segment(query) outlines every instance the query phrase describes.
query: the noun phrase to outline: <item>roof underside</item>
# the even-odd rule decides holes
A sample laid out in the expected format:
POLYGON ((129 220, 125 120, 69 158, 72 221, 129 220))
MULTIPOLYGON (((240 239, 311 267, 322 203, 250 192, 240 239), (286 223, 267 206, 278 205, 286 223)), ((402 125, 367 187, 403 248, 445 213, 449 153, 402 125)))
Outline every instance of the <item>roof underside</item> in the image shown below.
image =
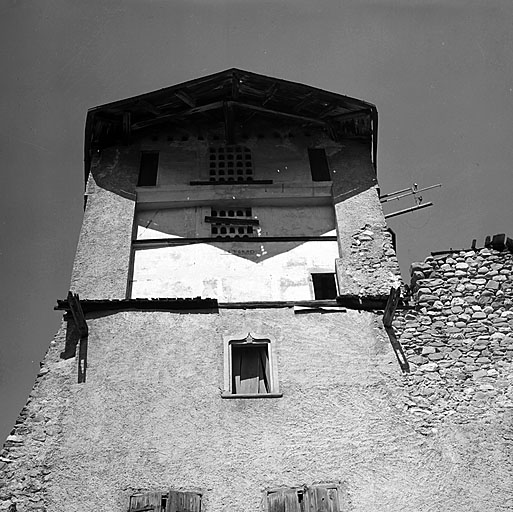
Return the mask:
POLYGON ((86 176, 88 172, 91 151, 116 143, 124 137, 153 129, 161 124, 178 124, 186 122, 195 122, 199 119, 226 122, 236 119, 237 124, 242 124, 253 116, 272 117, 278 116, 306 124, 323 125, 334 139, 344 124, 357 118, 368 118, 370 129, 375 138, 377 115, 375 106, 367 102, 304 85, 236 69, 232 69, 145 94, 103 105, 89 110, 86 125, 85 144, 86 176))

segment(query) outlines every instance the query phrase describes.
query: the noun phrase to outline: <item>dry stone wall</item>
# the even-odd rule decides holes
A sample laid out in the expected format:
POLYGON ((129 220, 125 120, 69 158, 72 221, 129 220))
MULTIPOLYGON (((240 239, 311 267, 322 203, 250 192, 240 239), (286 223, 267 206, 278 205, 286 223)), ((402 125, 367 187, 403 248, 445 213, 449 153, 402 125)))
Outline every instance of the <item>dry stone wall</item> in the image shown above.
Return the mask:
MULTIPOLYGON (((411 285, 413 309, 399 311, 394 320, 394 328, 410 365, 410 373, 404 376, 405 392, 402 405, 409 412, 418 429, 426 435, 435 433, 439 424, 448 420, 464 423, 485 417, 504 420, 511 426, 513 410, 513 256, 508 250, 498 251, 491 247, 428 257, 423 263, 413 263, 411 285)), ((513 432, 506 428, 505 439, 513 440, 513 432)))

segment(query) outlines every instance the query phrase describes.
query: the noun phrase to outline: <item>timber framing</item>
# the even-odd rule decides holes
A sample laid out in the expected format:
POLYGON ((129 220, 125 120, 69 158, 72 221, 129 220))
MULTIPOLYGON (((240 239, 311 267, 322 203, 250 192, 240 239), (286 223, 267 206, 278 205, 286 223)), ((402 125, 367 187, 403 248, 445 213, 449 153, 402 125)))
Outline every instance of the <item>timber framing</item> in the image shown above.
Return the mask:
POLYGON ((226 140, 230 143, 235 135, 235 126, 257 115, 274 118, 279 117, 305 125, 312 124, 322 127, 335 139, 351 136, 372 138, 373 156, 376 161, 377 141, 377 111, 374 105, 365 101, 293 82, 233 68, 218 73, 119 101, 92 108, 88 112, 85 131, 85 175, 87 179, 93 152, 121 142, 129 135, 133 136, 138 130, 149 129, 163 123, 175 123, 194 122, 194 116, 208 114, 212 120, 224 123, 226 140), (370 118, 369 133, 356 132, 352 134, 347 132, 347 119, 362 119, 362 115, 370 118), (243 111, 250 113, 243 119, 243 111))

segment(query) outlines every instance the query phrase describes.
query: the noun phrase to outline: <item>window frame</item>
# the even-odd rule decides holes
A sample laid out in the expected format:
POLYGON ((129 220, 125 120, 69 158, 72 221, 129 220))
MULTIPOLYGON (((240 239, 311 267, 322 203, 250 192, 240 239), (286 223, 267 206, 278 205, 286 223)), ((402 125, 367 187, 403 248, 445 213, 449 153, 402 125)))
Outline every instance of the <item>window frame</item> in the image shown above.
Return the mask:
POLYGON ((313 294, 314 300, 335 300, 339 294, 338 279, 337 273, 332 271, 310 271, 310 278, 312 285, 313 294), (333 280, 335 295, 334 297, 328 297, 318 298, 316 291, 316 280, 319 288, 320 282, 317 280, 322 278, 313 277, 321 275, 331 275, 333 278, 333 280))
POLYGON ((249 332, 244 334, 223 336, 224 354, 224 390, 221 398, 236 399, 267 398, 281 398, 283 395, 279 390, 279 384, 277 366, 277 359, 275 347, 276 341, 272 336, 259 334, 249 332), (266 346, 269 366, 270 386, 270 392, 264 393, 234 393, 233 384, 233 357, 232 348, 234 345, 239 346, 266 346))
POLYGON ((308 147, 308 155, 311 178, 313 182, 331 182, 332 178, 328 156, 324 147, 308 147))
POLYGON ((136 188, 148 187, 154 187, 158 186, 159 171, 160 157, 160 152, 157 150, 142 150, 140 153, 139 167, 137 183, 136 188), (154 161, 152 162, 151 176, 153 179, 151 184, 142 184, 141 181, 143 181, 143 176, 146 180, 148 171, 147 170, 143 170, 144 166, 144 159, 151 156, 154 161), (154 164, 155 168, 152 168, 154 164))

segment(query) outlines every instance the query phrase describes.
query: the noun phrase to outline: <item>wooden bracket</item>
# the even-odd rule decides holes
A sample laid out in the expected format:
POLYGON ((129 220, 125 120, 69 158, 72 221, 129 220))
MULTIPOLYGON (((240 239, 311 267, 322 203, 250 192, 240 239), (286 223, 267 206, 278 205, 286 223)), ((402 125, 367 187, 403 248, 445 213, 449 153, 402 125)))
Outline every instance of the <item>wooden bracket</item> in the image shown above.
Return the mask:
POLYGON ((70 310, 81 337, 88 336, 88 328, 82 308, 80 302, 78 294, 74 294, 69 290, 67 298, 70 310))
POLYGON ((88 332, 88 328, 78 294, 73 294, 70 290, 67 297, 69 308, 73 317, 75 324, 79 330, 80 338, 78 365, 78 383, 84 383, 86 380, 87 358, 88 332))
POLYGON ((383 319, 383 323, 387 328, 392 326, 393 317, 399 301, 400 297, 400 287, 394 288, 392 287, 390 291, 389 297, 385 307, 383 319))

